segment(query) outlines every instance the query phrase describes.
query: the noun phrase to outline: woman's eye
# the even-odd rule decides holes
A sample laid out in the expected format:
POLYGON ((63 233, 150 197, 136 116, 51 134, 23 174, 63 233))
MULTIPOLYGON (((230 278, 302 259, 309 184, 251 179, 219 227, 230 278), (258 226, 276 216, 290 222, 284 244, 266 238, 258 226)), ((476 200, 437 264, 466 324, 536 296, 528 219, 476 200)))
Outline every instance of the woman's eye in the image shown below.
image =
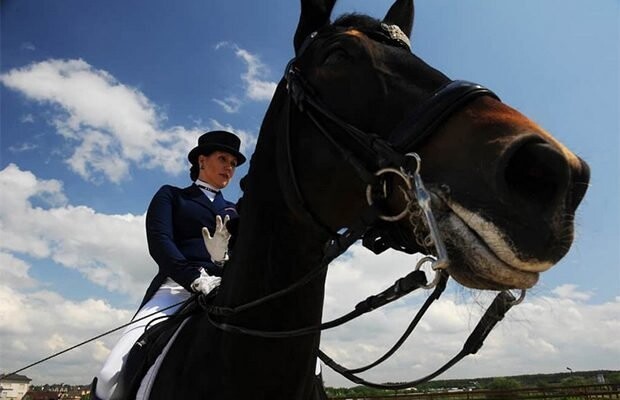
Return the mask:
POLYGON ((350 56, 345 50, 341 48, 337 48, 337 49, 332 50, 325 58, 323 62, 324 65, 336 64, 350 60, 350 56))

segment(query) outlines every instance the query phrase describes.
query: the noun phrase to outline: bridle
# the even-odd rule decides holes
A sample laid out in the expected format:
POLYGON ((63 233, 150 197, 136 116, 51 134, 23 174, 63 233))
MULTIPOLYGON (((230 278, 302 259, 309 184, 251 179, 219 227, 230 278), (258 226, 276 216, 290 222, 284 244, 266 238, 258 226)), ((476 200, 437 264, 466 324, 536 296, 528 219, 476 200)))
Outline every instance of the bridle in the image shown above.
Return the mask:
MULTIPOLYGON (((316 95, 316 91, 305 78, 297 62, 316 39, 320 36, 318 32, 313 32, 303 42, 294 58, 288 63, 284 73, 288 92, 285 133, 283 139, 278 142, 278 159, 279 163, 278 174, 287 204, 296 214, 304 216, 307 221, 331 237, 337 236, 311 209, 301 191, 293 163, 291 117, 293 105, 310 120, 320 133, 353 169, 359 179, 367 185, 367 200, 370 206, 373 202, 371 194, 381 193, 381 185, 385 186, 385 175, 396 174, 409 189, 423 187, 419 174, 421 159, 411 151, 438 128, 445 120, 466 103, 483 96, 499 99, 497 95, 483 85, 461 80, 451 81, 441 87, 411 111, 391 133, 388 140, 375 133, 363 131, 333 113, 316 95), (364 156, 352 153, 325 125, 324 121, 328 121, 345 135, 345 139, 357 144, 364 156), (369 171, 362 159, 374 161, 375 171, 369 171)), ((364 234, 363 245, 376 253, 380 253, 390 247, 410 253, 416 252, 407 243, 397 229, 384 229, 375 227, 364 234)), ((381 30, 361 30, 372 40, 411 51, 408 39, 397 26, 381 24, 381 30)), ((406 209, 393 218, 382 215, 380 220, 393 222, 405 216, 406 209)), ((434 221, 428 206, 424 211, 427 223, 434 221)), ((387 192, 383 189, 383 200, 387 198, 387 192)))
MULTIPOLYGON (((278 175, 287 205, 295 213, 301 216, 318 230, 326 233, 330 238, 325 245, 321 263, 291 285, 277 292, 236 307, 217 307, 205 301, 200 302, 211 323, 224 331, 268 338, 284 338, 305 335, 333 328, 398 299, 418 288, 434 289, 416 315, 403 335, 389 351, 373 363, 356 369, 346 369, 319 350, 320 359, 337 372, 356 383, 379 388, 398 389, 411 387, 436 377, 466 356, 477 352, 490 332, 512 306, 522 301, 525 291, 518 300, 508 291, 501 291, 492 302, 458 354, 432 374, 413 381, 396 384, 379 384, 366 381, 356 375, 383 362, 403 344, 432 303, 440 297, 446 287, 448 256, 431 208, 431 198, 420 176, 422 161, 412 150, 436 130, 439 125, 466 103, 484 95, 500 100, 492 91, 478 84, 464 81, 451 81, 440 88, 413 110, 390 135, 389 141, 376 134, 364 132, 333 113, 315 96, 315 92, 296 63, 319 34, 315 32, 308 36, 293 59, 287 65, 285 73, 288 95, 284 135, 277 143, 278 175), (406 251, 410 249, 389 230, 372 230, 377 224, 394 222, 407 216, 415 206, 421 210, 429 235, 426 241, 434 246, 437 257, 427 256, 422 258, 411 273, 395 282, 391 287, 358 303, 353 311, 341 317, 319 325, 286 331, 262 331, 215 321, 212 316, 230 316, 255 307, 294 291, 325 272, 329 263, 346 251, 352 244, 361 239, 365 246, 378 253, 390 247, 406 251), (311 121, 314 126, 353 168, 359 177, 367 186, 366 195, 368 205, 357 220, 342 233, 335 232, 316 215, 302 194, 293 163, 291 117, 294 107, 311 121), (387 174, 393 174, 405 184, 403 191, 408 203, 403 211, 395 215, 384 215, 376 203, 378 198, 385 199, 388 195, 384 180, 387 174), (347 140, 356 143, 365 155, 375 161, 377 171, 369 171, 360 155, 352 153, 322 122, 327 121, 344 133, 347 140), (430 284, 421 268, 427 262, 435 272, 435 277, 430 284)), ((365 32, 371 39, 410 50, 408 42, 398 27, 382 24, 382 31, 365 32)))

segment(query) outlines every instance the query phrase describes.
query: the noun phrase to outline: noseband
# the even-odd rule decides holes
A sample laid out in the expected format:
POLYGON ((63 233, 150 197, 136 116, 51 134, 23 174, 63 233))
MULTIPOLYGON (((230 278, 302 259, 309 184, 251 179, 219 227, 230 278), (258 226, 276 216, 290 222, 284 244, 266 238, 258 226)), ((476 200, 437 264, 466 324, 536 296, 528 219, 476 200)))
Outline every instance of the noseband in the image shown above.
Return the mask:
MULTIPOLYGON (((277 144, 278 175, 287 205, 294 212, 305 217, 317 230, 326 232, 330 239, 326 242, 321 263, 289 287, 245 304, 231 308, 202 304, 211 323, 224 331, 268 338, 287 338, 315 333, 341 325, 359 316, 396 300, 418 288, 434 288, 400 339, 387 353, 369 365, 354 369, 346 369, 319 350, 319 358, 334 370, 353 382, 383 389, 398 389, 411 387, 434 378, 468 355, 477 352, 490 332, 512 306, 519 303, 523 296, 517 300, 509 291, 499 292, 457 355, 433 373, 420 379, 398 384, 378 384, 361 379, 355 374, 367 370, 386 360, 403 344, 432 303, 440 297, 448 281, 448 257, 431 208, 431 198, 420 177, 421 158, 412 151, 458 109, 475 98, 487 96, 500 100, 492 91, 478 84, 465 81, 452 81, 441 87, 413 110, 389 136, 389 141, 376 134, 363 131, 334 114, 318 99, 296 63, 317 36, 316 31, 306 39, 295 58, 288 63, 285 74, 288 92, 285 134, 277 144), (395 239, 394 230, 372 230, 377 224, 396 221, 408 214, 414 204, 421 208, 429 233, 428 241, 434 245, 437 257, 427 256, 421 259, 411 273, 395 282, 391 287, 358 303, 353 311, 337 319, 314 326, 288 331, 263 331, 216 321, 211 316, 228 316, 242 312, 294 291, 325 272, 329 263, 342 254, 355 242, 362 239, 365 246, 378 253, 390 247, 405 251, 410 250, 402 240, 395 239), (300 189, 293 163, 291 117, 295 105, 299 113, 309 118, 317 129, 352 167, 367 186, 367 206, 361 213, 359 219, 341 233, 334 232, 309 206, 300 189), (405 182, 405 196, 409 203, 404 211, 394 216, 382 215, 375 202, 376 197, 388 198, 384 176, 394 174, 405 182), (328 121, 345 133, 346 145, 325 127, 322 121, 328 121), (429 284, 421 267, 427 262, 435 272, 435 279, 429 284), (355 142, 364 154, 355 154, 347 149, 355 142), (376 171, 369 171, 363 160, 374 160, 376 171)), ((410 50, 405 36, 398 27, 381 24, 382 31, 364 32, 371 39, 410 50)))

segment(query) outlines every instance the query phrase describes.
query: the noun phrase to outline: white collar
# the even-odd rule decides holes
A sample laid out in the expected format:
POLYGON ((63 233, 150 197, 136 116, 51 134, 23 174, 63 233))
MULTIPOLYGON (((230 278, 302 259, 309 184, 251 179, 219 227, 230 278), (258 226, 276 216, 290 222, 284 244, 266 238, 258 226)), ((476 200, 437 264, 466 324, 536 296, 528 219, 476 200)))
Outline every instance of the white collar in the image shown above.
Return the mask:
POLYGON ((199 179, 197 179, 194 183, 198 186, 203 193, 212 201, 214 200, 216 193, 220 191, 212 185, 199 179))

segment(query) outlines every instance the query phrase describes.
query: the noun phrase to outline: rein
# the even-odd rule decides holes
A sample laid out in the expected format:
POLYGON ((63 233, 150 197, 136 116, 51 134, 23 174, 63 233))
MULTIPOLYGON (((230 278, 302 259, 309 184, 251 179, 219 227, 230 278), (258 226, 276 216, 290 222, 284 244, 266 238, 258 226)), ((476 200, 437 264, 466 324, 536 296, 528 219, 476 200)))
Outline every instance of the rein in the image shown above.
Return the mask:
MULTIPOLYGON (((367 370, 383 361, 397 349, 404 341, 419 319, 417 314, 406 333, 389 352, 378 360, 372 363, 367 366, 355 369, 348 369, 339 364, 334 361, 319 349, 319 357, 322 361, 336 372, 353 382, 375 388, 396 390, 410 388, 433 379, 450 368, 455 364, 468 355, 476 353, 482 346, 485 339, 499 321, 501 321, 510 308, 520 302, 508 291, 502 291, 497 295, 480 320, 475 328, 466 340, 460 352, 433 373, 418 379, 406 382, 390 384, 381 384, 368 381, 358 377, 355 373, 367 370)), ((433 297, 429 297, 428 301, 433 297)))

